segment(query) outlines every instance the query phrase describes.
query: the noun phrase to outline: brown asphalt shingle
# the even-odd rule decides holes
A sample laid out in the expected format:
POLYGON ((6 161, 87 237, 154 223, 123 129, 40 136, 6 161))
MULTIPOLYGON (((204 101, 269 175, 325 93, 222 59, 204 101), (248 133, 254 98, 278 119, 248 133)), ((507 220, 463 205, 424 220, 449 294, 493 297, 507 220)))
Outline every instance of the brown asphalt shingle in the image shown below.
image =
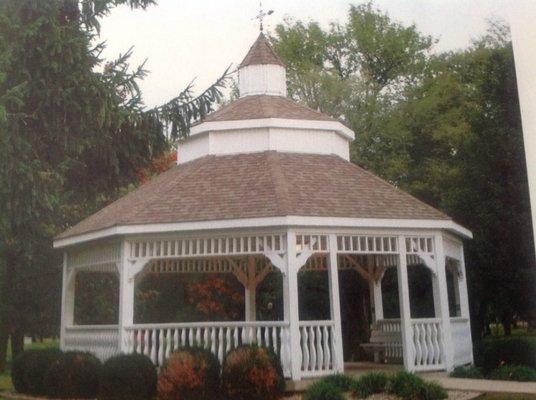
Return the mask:
POLYGON ((445 220, 449 217, 357 166, 334 155, 323 155, 268 152, 218 156, 207 156, 174 167, 61 234, 56 239, 66 238, 119 225, 167 223, 263 217, 296 216, 403 219, 434 219, 445 220))
POLYGON ((240 68, 251 65, 274 64, 284 66, 284 64, 262 32, 261 33, 256 40, 249 50, 239 67, 240 68))
POLYGON ((336 121, 332 117, 299 104, 290 99, 282 96, 266 95, 252 95, 240 98, 230 103, 216 111, 208 115, 202 122, 223 121, 256 119, 269 118, 275 118, 309 120, 324 121, 336 121))

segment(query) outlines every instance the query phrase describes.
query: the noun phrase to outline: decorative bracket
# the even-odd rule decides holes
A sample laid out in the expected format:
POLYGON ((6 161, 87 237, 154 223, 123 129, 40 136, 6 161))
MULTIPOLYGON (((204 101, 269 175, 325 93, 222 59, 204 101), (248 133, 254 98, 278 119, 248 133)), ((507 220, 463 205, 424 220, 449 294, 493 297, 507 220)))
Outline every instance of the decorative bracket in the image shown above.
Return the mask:
POLYGON ((281 254, 277 252, 272 250, 268 245, 265 245, 265 249, 263 253, 264 257, 265 256, 269 259, 273 266, 280 270, 282 274, 285 274, 287 270, 287 267, 285 258, 281 254))
POLYGON ((145 259, 143 260, 127 260, 129 261, 131 265, 129 267, 126 272, 128 281, 132 281, 135 280, 138 275, 142 272, 145 267, 150 261, 150 260, 145 259))
POLYGON ((431 271, 434 275, 437 275, 437 262, 428 254, 421 251, 418 247, 418 246, 415 242, 411 241, 411 246, 413 251, 415 251, 418 256, 423 260, 425 264, 431 271))

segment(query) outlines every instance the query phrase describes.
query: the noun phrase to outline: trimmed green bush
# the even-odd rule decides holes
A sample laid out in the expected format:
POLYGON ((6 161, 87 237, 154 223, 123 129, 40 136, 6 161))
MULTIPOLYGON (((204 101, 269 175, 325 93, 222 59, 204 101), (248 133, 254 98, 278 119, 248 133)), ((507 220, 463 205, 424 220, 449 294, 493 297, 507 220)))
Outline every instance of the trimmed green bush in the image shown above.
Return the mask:
POLYGON ((385 392, 389 382, 389 377, 384 373, 368 373, 363 375, 353 382, 351 389, 356 396, 360 398, 365 398, 373 394, 378 393, 385 392))
POLYGON ((218 359, 208 350, 201 348, 193 347, 195 348, 183 348, 178 350, 171 354, 161 371, 158 377, 157 391, 159 400, 211 400, 219 398, 220 376, 220 365, 218 359))
POLYGON ((423 382, 423 386, 420 390, 418 399, 423 400, 442 400, 447 398, 448 394, 446 390, 435 382, 423 382))
POLYGON ((485 376, 481 369, 477 367, 471 366, 459 366, 454 369, 450 374, 451 377, 458 378, 479 379, 483 379, 486 377, 485 376))
POLYGON ((341 388, 330 382, 325 380, 321 380, 312 384, 303 395, 303 400, 344 400, 345 398, 341 389, 341 388))
POLYGON ((99 386, 99 377, 102 366, 101 362, 91 353, 73 351, 65 353, 51 365, 46 374, 44 380, 46 395, 51 398, 72 399, 93 399, 97 397, 99 386))
POLYGON ((335 374, 322 378, 321 380, 325 382, 329 383, 336 387, 337 387, 343 391, 349 391, 354 382, 354 381, 350 376, 342 374, 335 374))
POLYGON ((230 351, 227 355, 222 366, 221 381, 222 393, 225 399, 232 400, 274 400, 280 398, 284 391, 284 380, 281 365, 279 359, 271 349, 263 348, 253 345, 249 346, 241 346, 230 351))
POLYGON ((536 382, 536 369, 521 365, 504 365, 491 372, 490 378, 496 380, 505 380, 514 381, 529 382, 529 381, 536 382))
POLYGON ((506 337, 504 338, 489 338, 484 340, 475 347, 475 364, 480 367, 485 371, 490 371, 495 369, 504 364, 511 365, 524 365, 532 368, 536 368, 536 337, 506 337))
POLYGON ((99 400, 150 400, 154 398, 156 394, 157 376, 156 368, 148 357, 140 354, 121 354, 108 359, 104 364, 101 370, 99 382, 99 392, 98 396, 99 400))
POLYGON ((16 391, 23 394, 42 396, 46 394, 44 381, 45 375, 52 364, 53 364, 62 356, 62 352, 57 349, 44 349, 40 350, 26 350, 13 360, 11 375, 13 385, 16 391))
POLYGON ((447 392, 440 386, 435 383, 430 382, 426 382, 421 378, 413 374, 403 371, 401 371, 391 377, 387 386, 388 392, 407 400, 442 400, 447 398, 447 392))

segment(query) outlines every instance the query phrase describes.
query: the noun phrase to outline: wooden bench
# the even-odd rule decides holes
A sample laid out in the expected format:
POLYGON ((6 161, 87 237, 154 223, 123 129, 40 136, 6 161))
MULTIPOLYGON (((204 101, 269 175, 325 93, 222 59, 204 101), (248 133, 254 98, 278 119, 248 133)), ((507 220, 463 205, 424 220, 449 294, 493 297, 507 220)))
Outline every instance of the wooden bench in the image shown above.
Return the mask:
POLYGON ((401 358, 401 349, 399 351, 395 350, 401 345, 401 332, 386 332, 378 330, 372 330, 369 343, 364 343, 359 346, 365 350, 369 354, 373 353, 375 363, 387 363, 391 359, 401 358), (395 353, 400 353, 400 354, 393 354, 395 353))

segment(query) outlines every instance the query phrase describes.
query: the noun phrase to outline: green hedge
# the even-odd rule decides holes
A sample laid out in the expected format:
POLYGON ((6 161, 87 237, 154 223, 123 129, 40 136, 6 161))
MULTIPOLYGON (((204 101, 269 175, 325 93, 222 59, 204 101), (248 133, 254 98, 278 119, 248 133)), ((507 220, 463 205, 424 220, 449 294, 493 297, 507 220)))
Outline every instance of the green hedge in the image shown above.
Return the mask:
POLYGON ((502 365, 524 365, 532 368, 536 368, 536 337, 505 337, 503 338, 488 338, 476 345, 474 353, 476 366, 477 366, 488 372, 497 368, 502 365))
POLYGON ((312 384, 303 395, 303 400, 345 400, 344 394, 340 387, 327 380, 321 380, 312 384))
POLYGON ((44 396, 46 393, 44 380, 45 376, 51 365, 61 358, 62 352, 56 349, 44 349, 40 350, 27 350, 14 359, 11 372, 11 377, 14 388, 19 393, 38 396, 44 396))
POLYGON ((46 395, 51 398, 70 399, 93 399, 97 397, 99 386, 99 377, 102 366, 101 362, 93 355, 87 352, 70 351, 63 353, 61 357, 52 364, 46 373, 44 380, 46 395))
POLYGON ((156 367, 148 357, 140 354, 122 354, 111 358, 106 361, 101 371, 99 382, 99 400, 152 400, 156 394, 157 374, 156 367))
POLYGON ((519 365, 509 366, 511 365, 504 365, 491 372, 490 378, 496 380, 507 380, 525 382, 536 382, 536 369, 530 367, 519 365))

